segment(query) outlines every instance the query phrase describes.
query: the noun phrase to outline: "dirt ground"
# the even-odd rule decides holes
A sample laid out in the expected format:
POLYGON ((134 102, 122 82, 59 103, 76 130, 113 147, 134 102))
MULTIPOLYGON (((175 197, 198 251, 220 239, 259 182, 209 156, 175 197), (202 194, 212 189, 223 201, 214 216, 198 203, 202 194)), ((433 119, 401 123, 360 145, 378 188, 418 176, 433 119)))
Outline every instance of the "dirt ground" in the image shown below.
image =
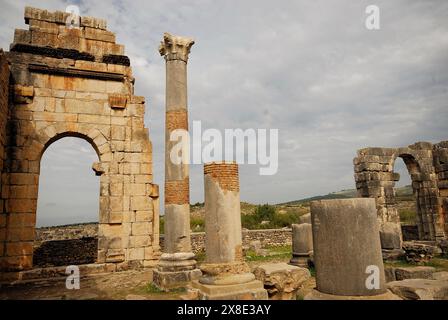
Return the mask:
POLYGON ((182 292, 172 293, 165 293, 153 292, 148 285, 152 280, 152 270, 144 271, 127 271, 108 274, 102 274, 81 278, 79 290, 70 290, 66 288, 64 278, 56 280, 49 280, 11 286, 4 286, 0 287, 0 299, 14 299, 26 300, 30 299, 59 300, 120 300, 124 299, 131 300, 154 300, 179 299, 182 292))
MULTIPOLYGON (((65 285, 65 278, 61 278, 56 280, 48 280, 10 286, 0 286, 0 300, 41 300, 108 300, 157 300, 180 299, 187 294, 182 290, 167 293, 159 291, 151 285, 152 277, 152 270, 134 270, 107 274, 100 274, 87 277, 80 279, 80 290, 68 290, 65 285)), ((300 291, 298 296, 299 300, 315 286, 315 281, 312 277, 303 287, 300 291)), ((267 261, 250 261, 248 263, 252 269, 261 264, 268 262, 288 262, 290 259, 284 258, 274 258, 267 261)))

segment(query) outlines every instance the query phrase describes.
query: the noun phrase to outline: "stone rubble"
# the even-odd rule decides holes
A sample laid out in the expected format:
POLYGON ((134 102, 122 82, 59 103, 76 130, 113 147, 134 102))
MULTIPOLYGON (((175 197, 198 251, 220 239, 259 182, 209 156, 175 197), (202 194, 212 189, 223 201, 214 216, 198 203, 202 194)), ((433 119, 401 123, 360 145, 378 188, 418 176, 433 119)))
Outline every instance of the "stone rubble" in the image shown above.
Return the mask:
POLYGON ((308 269, 299 267, 284 263, 268 263, 260 265, 254 269, 255 278, 263 282, 264 286, 268 293, 269 298, 273 300, 295 300, 296 298, 297 292, 306 280, 307 281, 311 276, 308 269))

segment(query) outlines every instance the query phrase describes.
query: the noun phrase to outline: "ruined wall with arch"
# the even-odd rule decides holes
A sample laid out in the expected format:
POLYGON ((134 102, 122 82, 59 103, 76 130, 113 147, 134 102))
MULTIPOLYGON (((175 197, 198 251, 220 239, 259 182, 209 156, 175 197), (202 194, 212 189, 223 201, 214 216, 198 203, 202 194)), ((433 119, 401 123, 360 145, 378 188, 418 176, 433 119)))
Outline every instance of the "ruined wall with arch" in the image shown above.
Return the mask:
POLYGON ((417 217, 417 222, 420 240, 428 240, 432 241, 446 239, 448 232, 447 202, 448 192, 448 142, 444 141, 434 145, 428 142, 419 142, 407 147, 397 148, 367 148, 358 150, 354 163, 356 187, 359 196, 375 198, 377 207, 380 226, 387 222, 400 224, 400 219, 397 209, 394 185, 400 178, 399 174, 394 172, 394 163, 398 157, 402 158, 411 177, 414 195, 416 199, 417 217))
POLYGON ((0 225, 0 271, 18 271, 32 268, 33 246, 35 235, 36 211, 41 157, 46 148, 58 139, 69 136, 82 138, 90 143, 98 155, 99 162, 93 164, 93 170, 100 178, 98 249, 98 263, 107 263, 120 265, 135 264, 142 266, 153 266, 159 258, 159 203, 158 186, 153 183, 152 160, 152 149, 148 129, 144 127, 145 98, 134 95, 134 80, 128 57, 124 55, 124 46, 115 43, 115 34, 106 29, 106 20, 87 17, 80 17, 80 28, 68 28, 65 24, 68 13, 48 11, 26 7, 25 20, 30 30, 16 30, 10 52, 3 54, 1 71, 6 60, 9 81, 8 110, 6 120, 6 141, 0 140, 6 152, 5 162, 1 162, 2 178, 0 225))

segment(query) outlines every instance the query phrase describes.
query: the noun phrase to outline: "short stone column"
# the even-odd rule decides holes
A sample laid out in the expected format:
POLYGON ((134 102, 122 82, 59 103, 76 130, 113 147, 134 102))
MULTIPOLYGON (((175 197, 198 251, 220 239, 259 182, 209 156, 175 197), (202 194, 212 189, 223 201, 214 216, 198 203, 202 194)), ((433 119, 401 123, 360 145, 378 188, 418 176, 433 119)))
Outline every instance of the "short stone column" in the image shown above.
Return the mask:
POLYGON ((312 228, 311 224, 307 223, 300 224, 292 224, 292 257, 289 263, 296 266, 303 267, 307 267, 311 264, 313 252, 313 245, 312 228))
POLYGON ((189 164, 171 159, 171 151, 178 141, 171 141, 171 135, 173 131, 188 133, 187 86, 187 63, 191 46, 195 43, 192 39, 174 36, 166 32, 159 48, 160 54, 166 59, 166 120, 165 143, 165 201, 164 230, 165 234, 164 243, 164 250, 157 269, 154 273, 154 282, 158 287, 166 289, 184 286, 192 280, 200 277, 200 270, 196 268, 195 256, 191 249, 190 224, 189 179, 189 164))
POLYGON ((243 259, 240 203, 238 165, 232 162, 216 162, 204 164, 205 214, 206 248, 206 262, 200 266, 203 276, 197 281, 193 281, 193 286, 198 290, 200 299, 214 300, 219 299, 267 299, 267 293, 261 281, 256 280, 254 275, 243 259))
POLYGON ((345 199, 313 201, 311 205, 312 226, 313 232, 314 262, 316 270, 316 276, 317 288, 304 298, 309 299, 393 299, 397 297, 386 290, 384 268, 382 257, 375 200, 371 198, 358 198, 356 199, 345 199))

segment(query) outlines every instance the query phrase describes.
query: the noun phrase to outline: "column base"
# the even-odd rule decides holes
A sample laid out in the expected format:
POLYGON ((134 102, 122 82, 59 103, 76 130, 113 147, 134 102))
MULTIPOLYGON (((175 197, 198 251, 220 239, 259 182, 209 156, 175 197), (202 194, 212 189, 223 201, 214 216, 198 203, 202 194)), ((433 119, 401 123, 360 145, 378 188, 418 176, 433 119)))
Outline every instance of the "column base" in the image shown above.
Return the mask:
POLYGON ((313 265, 313 261, 312 261, 311 257, 307 256, 297 256, 293 255, 288 264, 295 266, 304 268, 308 268, 313 265))
POLYGON ((368 296, 350 296, 336 295, 323 293, 315 289, 314 288, 311 292, 304 297, 304 300, 403 300, 388 290, 385 293, 376 295, 368 296))
POLYGON ((268 296, 267 292, 264 288, 262 282, 257 280, 253 280, 249 282, 235 284, 225 285, 212 285, 200 283, 198 280, 192 282, 192 287, 198 290, 198 296, 199 300, 268 300, 268 296))
POLYGON ((201 278, 202 272, 196 267, 197 263, 194 259, 194 254, 190 252, 185 253, 183 252, 178 253, 166 253, 162 254, 156 270, 153 273, 153 283, 162 290, 166 290, 184 287, 191 283, 191 281, 201 278))
POLYGON ((198 269, 191 269, 193 270, 173 271, 166 271, 154 270, 153 275, 153 283, 159 288, 166 291, 177 288, 185 287, 193 281, 199 279, 203 273, 198 269))

